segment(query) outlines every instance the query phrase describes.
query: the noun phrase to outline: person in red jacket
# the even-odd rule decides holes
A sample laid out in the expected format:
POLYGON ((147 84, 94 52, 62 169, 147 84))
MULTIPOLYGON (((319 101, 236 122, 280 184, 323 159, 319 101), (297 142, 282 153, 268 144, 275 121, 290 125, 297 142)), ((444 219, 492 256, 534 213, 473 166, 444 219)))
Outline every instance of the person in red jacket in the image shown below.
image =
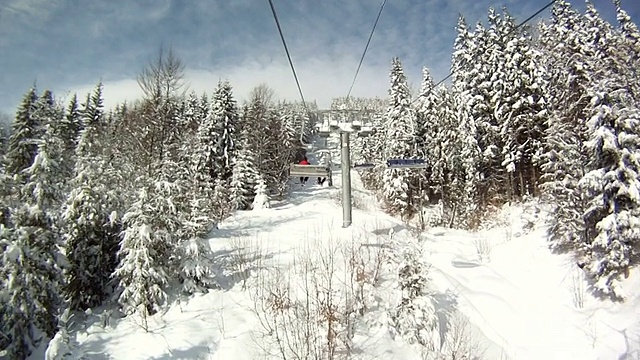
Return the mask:
MULTIPOLYGON (((310 165, 309 160, 308 162, 306 155, 299 163, 299 165, 310 165)), ((300 177, 300 181, 303 186, 307 181, 308 181, 309 177, 300 177)))

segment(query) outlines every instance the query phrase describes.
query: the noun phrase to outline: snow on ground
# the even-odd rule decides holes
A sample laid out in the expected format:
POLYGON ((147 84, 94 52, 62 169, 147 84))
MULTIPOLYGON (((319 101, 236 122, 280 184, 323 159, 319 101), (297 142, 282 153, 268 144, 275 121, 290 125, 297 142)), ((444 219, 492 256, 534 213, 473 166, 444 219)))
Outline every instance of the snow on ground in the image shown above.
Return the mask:
POLYGON ((545 242, 546 229, 540 211, 534 203, 527 206, 506 206, 498 216, 503 221, 498 226, 471 234, 465 231, 453 231, 446 229, 431 229, 423 235, 426 240, 425 247, 430 251, 428 258, 432 266, 432 277, 439 289, 448 289, 457 294, 460 307, 474 325, 482 329, 483 334, 501 348, 502 354, 495 354, 488 358, 539 359, 638 359, 640 340, 640 274, 636 271, 624 286, 632 293, 626 303, 620 304, 597 300, 588 294, 584 277, 570 256, 551 254, 545 242))
MULTIPOLYGON (((375 249, 384 249, 391 255, 400 252, 399 246, 415 236, 402 223, 377 209, 374 198, 363 189, 356 172, 352 173, 354 192, 362 209, 354 209, 352 227, 342 229, 342 213, 339 201, 340 179, 338 171, 334 175, 334 188, 292 185, 292 196, 285 200, 272 202, 272 208, 238 213, 221 224, 210 240, 217 260, 220 288, 172 304, 165 313, 154 315, 149 322, 149 333, 143 330, 135 317, 107 320, 104 310, 98 310, 82 319, 87 325, 75 333, 79 345, 77 355, 89 359, 260 359, 271 353, 274 358, 280 358, 272 336, 266 336, 264 322, 274 320, 258 310, 275 304, 275 295, 303 294, 306 285, 299 279, 312 277, 320 285, 324 261, 333 253, 338 270, 336 276, 347 280, 348 257, 375 249), (257 301, 259 295, 265 296, 264 289, 268 289, 271 302, 257 301), (354 244, 358 245, 357 252, 344 251, 354 244)), ((523 206, 507 206, 498 214, 492 226, 474 233, 433 227, 420 235, 425 261, 429 263, 434 296, 440 296, 442 305, 455 308, 467 318, 473 340, 481 345, 485 359, 639 359, 640 310, 640 274, 634 270, 625 285, 629 295, 627 302, 619 304, 594 299, 588 294, 584 280, 569 256, 551 254, 545 243, 544 213, 534 202, 523 206)), ((389 264, 383 264, 377 287, 365 288, 371 293, 366 314, 355 326, 354 345, 359 351, 357 358, 418 359, 411 347, 392 337, 388 329, 386 313, 399 294, 393 283, 396 268, 389 264)), ((282 316, 279 325, 297 329, 316 326, 302 320, 282 316)), ((373 250, 374 257, 364 257, 368 276, 372 276, 376 258, 373 250)), ((340 305, 350 298, 339 291, 353 289, 334 284, 340 305)), ((289 336, 300 336, 291 330, 289 336)))

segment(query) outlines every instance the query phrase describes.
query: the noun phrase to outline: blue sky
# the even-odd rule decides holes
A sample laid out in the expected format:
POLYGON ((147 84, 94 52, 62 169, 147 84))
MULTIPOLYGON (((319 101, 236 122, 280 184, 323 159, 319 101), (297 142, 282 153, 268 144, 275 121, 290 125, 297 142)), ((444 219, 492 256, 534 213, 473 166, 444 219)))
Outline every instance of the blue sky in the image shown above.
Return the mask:
MULTIPOLYGON (((190 88, 199 93, 211 93, 219 79, 230 79, 238 100, 242 101, 253 86, 265 82, 275 90, 279 98, 298 99, 297 91, 267 0, 0 0, 0 111, 13 113, 24 92, 35 82, 39 89, 51 88, 61 101, 76 91, 83 97, 100 79, 105 83, 106 105, 112 106, 121 101, 138 97, 140 93, 134 77, 156 56, 161 45, 171 46, 186 64, 190 88)), ((412 87, 419 87, 421 67, 428 66, 437 80, 447 76, 458 14, 463 14, 470 24, 485 19, 488 7, 505 7, 520 21, 547 4, 548 0, 388 0, 352 94, 356 96, 386 96, 390 61, 393 56, 400 56, 412 87)), ((306 98, 317 101, 321 107, 327 106, 331 98, 346 95, 380 4, 380 0, 273 0, 306 98)), ((593 0, 594 4, 608 20, 614 21, 614 9, 611 0, 593 0)), ((623 6, 636 22, 640 14, 640 4, 635 0, 623 0, 623 6)), ((576 8, 583 9, 584 1, 573 1, 576 8)), ((545 11, 540 17, 549 17, 549 11, 545 11)))

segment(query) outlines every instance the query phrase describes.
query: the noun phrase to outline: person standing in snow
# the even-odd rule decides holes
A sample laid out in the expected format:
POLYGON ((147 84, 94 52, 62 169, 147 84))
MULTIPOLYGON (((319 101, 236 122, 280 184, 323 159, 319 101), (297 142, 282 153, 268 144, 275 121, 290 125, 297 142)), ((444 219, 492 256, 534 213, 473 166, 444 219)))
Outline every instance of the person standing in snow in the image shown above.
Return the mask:
MULTIPOLYGON (((309 161, 308 161, 306 156, 304 156, 302 160, 299 163, 299 165, 310 165, 309 161)), ((307 181, 308 181, 309 177, 300 177, 300 181, 303 186, 307 181)))

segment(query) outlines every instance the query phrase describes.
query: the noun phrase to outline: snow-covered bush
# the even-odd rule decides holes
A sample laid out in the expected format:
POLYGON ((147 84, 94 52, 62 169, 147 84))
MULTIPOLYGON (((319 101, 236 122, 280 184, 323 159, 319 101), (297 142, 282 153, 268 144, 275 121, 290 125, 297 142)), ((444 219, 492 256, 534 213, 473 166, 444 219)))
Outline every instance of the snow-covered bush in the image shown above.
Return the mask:
POLYGON ((58 331, 50 341, 45 352, 45 360, 62 360, 72 355, 74 348, 76 344, 74 339, 72 339, 69 332, 71 324, 70 322, 73 316, 73 315, 68 307, 61 315, 58 320, 58 331))
POLYGON ((253 201, 252 208, 254 210, 266 209, 270 207, 270 201, 266 184, 262 177, 259 177, 256 185, 255 186, 255 197, 253 201))
POLYGON ((421 253, 416 246, 408 246, 399 265, 398 274, 400 297, 397 304, 390 314, 392 330, 394 334, 410 344, 418 344, 428 351, 433 351, 439 347, 439 337, 438 320, 435 309, 433 294, 429 287, 428 266, 421 257, 421 253))

